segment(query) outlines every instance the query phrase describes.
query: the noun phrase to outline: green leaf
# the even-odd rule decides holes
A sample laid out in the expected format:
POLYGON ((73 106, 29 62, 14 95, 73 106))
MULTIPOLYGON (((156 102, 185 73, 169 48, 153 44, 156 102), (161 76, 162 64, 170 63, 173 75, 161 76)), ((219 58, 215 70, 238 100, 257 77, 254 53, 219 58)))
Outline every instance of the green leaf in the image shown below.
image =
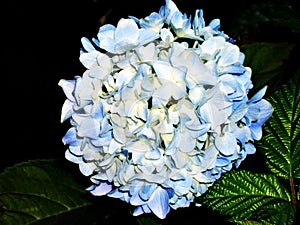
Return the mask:
POLYGON ((291 50, 293 49, 294 45, 293 43, 276 43, 260 42, 244 45, 240 47, 242 52, 245 54, 245 58, 244 65, 251 67, 252 71, 252 80, 255 88, 259 89, 268 83, 269 84, 276 81, 274 78, 284 74, 285 65, 285 61, 289 58, 291 50))
POLYGON ((123 205, 122 203, 114 204, 114 199, 110 199, 110 201, 106 201, 106 198, 99 198, 90 195, 80 183, 75 179, 75 175, 66 169, 66 166, 57 160, 52 159, 50 160, 33 160, 17 164, 15 166, 7 168, 0 175, 0 225, 25 225, 66 224, 70 225, 73 224, 83 225, 94 224, 105 219, 106 222, 121 218, 116 216, 118 210, 122 211, 118 213, 122 218, 122 214, 129 212, 119 207, 123 205), (96 203, 90 199, 97 199, 101 204, 96 203))
POLYGON ((222 215, 230 216, 230 221, 240 224, 274 224, 274 220, 278 225, 283 224, 285 225, 292 224, 296 213, 296 206, 290 203, 291 199, 289 192, 279 181, 276 176, 272 175, 254 173, 244 170, 232 171, 216 182, 199 200, 204 204, 219 212, 222 215))
POLYGON ((266 156, 266 162, 270 170, 276 175, 286 179, 295 178, 300 178, 300 121, 299 123, 300 115, 300 76, 299 69, 298 73, 278 90, 271 94, 268 100, 272 105, 274 109, 273 115, 269 119, 264 126, 264 132, 265 132, 261 141, 257 143, 258 149, 262 151, 266 156))

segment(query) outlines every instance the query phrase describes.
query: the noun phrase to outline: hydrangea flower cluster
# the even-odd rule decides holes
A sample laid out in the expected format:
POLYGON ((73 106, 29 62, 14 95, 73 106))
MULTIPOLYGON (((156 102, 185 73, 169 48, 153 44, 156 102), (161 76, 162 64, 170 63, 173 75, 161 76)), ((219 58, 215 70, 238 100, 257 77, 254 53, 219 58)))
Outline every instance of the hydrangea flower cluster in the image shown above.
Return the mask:
POLYGON ((86 69, 82 76, 75 76, 74 80, 61 79, 59 83, 67 97, 62 108, 61 123, 70 118, 71 126, 61 141, 69 147, 65 153, 66 159, 78 164, 82 174, 90 177, 92 185, 86 189, 96 196, 105 195, 123 200, 136 207, 132 215, 136 216, 145 213, 153 213, 163 220, 170 210, 188 206, 201 195, 225 172, 230 171, 233 167, 237 168, 247 155, 255 153, 254 142, 262 137, 262 126, 272 113, 272 106, 263 98, 266 87, 257 92, 252 98, 248 100, 248 92, 253 86, 251 80, 251 68, 243 66, 244 55, 229 37, 219 30, 220 22, 217 18, 206 25, 203 16, 203 10, 197 9, 193 18, 181 13, 173 1, 166 0, 166 4, 160 8, 159 12, 154 12, 142 19, 132 16, 120 19, 116 26, 109 24, 101 26, 96 38, 91 41, 85 37, 81 39, 83 47, 80 53, 80 61, 86 69))

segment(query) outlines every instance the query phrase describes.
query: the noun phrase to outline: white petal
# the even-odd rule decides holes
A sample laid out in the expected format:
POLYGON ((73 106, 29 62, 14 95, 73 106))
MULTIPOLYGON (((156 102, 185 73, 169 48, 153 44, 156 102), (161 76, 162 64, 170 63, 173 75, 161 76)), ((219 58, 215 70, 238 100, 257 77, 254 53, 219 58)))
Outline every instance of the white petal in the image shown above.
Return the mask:
POLYGON ((113 139, 112 139, 109 145, 108 152, 109 154, 113 154, 117 151, 121 149, 122 145, 122 144, 119 143, 113 139))
POLYGON ((191 88, 198 84, 207 85, 215 85, 217 81, 217 79, 214 74, 212 74, 204 64, 196 53, 186 49, 184 49, 179 45, 174 45, 174 51, 171 56, 171 61, 173 65, 179 68, 186 68, 187 70, 187 76, 186 78, 188 83, 188 87, 191 88))
POLYGON ((184 133, 180 133, 180 138, 179 147, 178 145, 179 149, 183 152, 187 152, 186 153, 190 152, 195 148, 196 144, 196 139, 192 138, 189 134, 188 132, 182 132, 184 133))
POLYGON ((177 81, 183 81, 185 80, 186 70, 179 68, 174 67, 170 65, 170 64, 163 61, 156 61, 153 63, 153 67, 158 77, 162 82, 165 80, 176 82, 177 81))
POLYGON ((173 34, 172 33, 169 29, 165 28, 161 29, 161 39, 165 42, 170 43, 168 42, 173 42, 174 38, 173 34))
POLYGON ((189 98, 193 104, 197 106, 197 105, 201 104, 201 101, 205 100, 205 91, 203 87, 201 86, 195 86, 194 88, 189 91, 189 98))
POLYGON ((114 127, 113 130, 113 136, 115 140, 121 144, 125 144, 126 140, 125 130, 122 128, 118 127, 114 127))
POLYGON ((139 29, 136 23, 133 19, 127 19, 121 18, 118 23, 115 32, 115 39, 117 42, 126 41, 130 40, 131 43, 136 42, 139 36, 139 29))
POLYGON ((154 60, 153 59, 156 55, 157 54, 154 43, 151 43, 146 46, 140 46, 140 47, 136 49, 136 51, 139 57, 142 61, 150 60, 154 60))
POLYGON ((106 24, 102 26, 101 26, 99 30, 99 34, 98 32, 97 36, 101 44, 102 39, 104 39, 108 38, 112 39, 114 38, 115 28, 116 30, 115 26, 114 26, 110 24, 106 24))
POLYGON ((94 65, 97 63, 97 56, 101 53, 95 50, 90 52, 84 53, 82 53, 79 58, 80 62, 88 69, 89 69, 94 65))
POLYGON ((143 140, 141 139, 130 143, 123 148, 126 149, 130 152, 136 153, 134 152, 141 153, 145 153, 150 151, 151 149, 151 148, 148 141, 147 140, 143 140))
POLYGON ((117 44, 115 40, 110 38, 106 38, 101 41, 100 42, 100 48, 101 48, 109 52, 114 54, 117 53, 116 50, 116 44, 117 44))
POLYGON ((68 98, 64 103, 62 107, 61 114, 61 120, 60 118, 61 123, 65 121, 72 116, 73 112, 74 114, 73 108, 74 102, 71 102, 68 98))
POLYGON ((109 182, 113 182, 112 181, 116 174, 116 171, 117 167, 115 162, 114 164, 112 164, 110 168, 106 170, 106 172, 107 178, 109 182))
POLYGON ((96 167, 94 163, 80 163, 79 165, 79 169, 82 174, 86 176, 90 176, 93 172, 96 167))
POLYGON ((236 45, 228 44, 220 51, 223 51, 219 54, 221 54, 221 56, 218 62, 218 64, 225 67, 236 63, 239 62, 239 49, 236 45))
POLYGON ((70 161, 74 163, 79 163, 77 164, 82 163, 83 163, 83 161, 82 156, 76 156, 73 154, 68 150, 66 151, 65 152, 65 158, 70 161))
POLYGON ((131 68, 127 68, 122 70, 116 75, 116 86, 118 87, 122 87, 124 85, 128 84, 131 80, 135 74, 135 71, 131 68))
POLYGON ((94 119, 87 119, 89 118, 82 120, 78 128, 78 136, 82 137, 86 137, 90 138, 95 139, 99 136, 100 130, 100 125, 98 120, 94 119))
POLYGON ((73 93, 75 86, 75 82, 77 81, 73 80, 69 80, 61 79, 58 84, 58 85, 62 87, 63 91, 68 99, 72 102, 75 102, 75 97, 74 99, 73 93))

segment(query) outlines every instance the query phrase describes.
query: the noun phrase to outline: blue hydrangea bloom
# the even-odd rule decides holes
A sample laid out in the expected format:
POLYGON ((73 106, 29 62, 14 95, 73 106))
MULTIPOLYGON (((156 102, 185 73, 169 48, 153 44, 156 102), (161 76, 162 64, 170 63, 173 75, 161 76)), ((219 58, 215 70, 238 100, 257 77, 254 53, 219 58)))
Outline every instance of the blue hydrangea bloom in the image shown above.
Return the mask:
POLYGON ((61 122, 70 120, 71 127, 62 139, 63 143, 68 146, 65 155, 66 159, 77 164, 82 174, 89 177, 93 184, 86 189, 96 196, 105 195, 125 201, 135 207, 133 215, 137 216, 146 213, 153 213, 161 219, 165 218, 170 210, 189 206, 225 173, 240 165, 247 155, 255 153, 254 142, 262 138, 262 126, 271 115, 273 110, 269 102, 263 99, 267 87, 264 87, 248 100, 248 92, 253 86, 251 80, 251 68, 243 66, 245 56, 226 34, 220 30, 220 20, 214 19, 206 26, 201 9, 197 9, 193 17, 179 11, 173 1, 166 0, 166 4, 157 11, 144 18, 129 17, 120 19, 117 25, 106 24, 100 27, 97 37, 90 40, 83 37, 79 60, 87 70, 80 76, 75 76, 74 80, 61 79, 59 83, 67 97, 62 107, 61 122))

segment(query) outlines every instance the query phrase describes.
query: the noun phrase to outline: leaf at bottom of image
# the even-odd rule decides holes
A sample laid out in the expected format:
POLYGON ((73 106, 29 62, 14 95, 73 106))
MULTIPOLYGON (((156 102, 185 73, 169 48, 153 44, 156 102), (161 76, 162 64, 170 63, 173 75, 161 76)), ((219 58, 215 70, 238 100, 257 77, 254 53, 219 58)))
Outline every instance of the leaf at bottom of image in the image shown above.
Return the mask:
POLYGON ((108 201, 104 198, 97 202, 90 198, 83 185, 74 178, 74 174, 71 174, 59 160, 53 159, 46 159, 42 160, 32 160, 25 162, 19 163, 14 166, 6 168, 0 175, 0 225, 28 225, 47 224, 82 225, 97 224, 105 218, 105 224, 110 223, 119 218, 115 216, 118 210, 118 215, 128 214, 128 210, 124 210, 121 203, 116 206, 113 200, 108 201))

